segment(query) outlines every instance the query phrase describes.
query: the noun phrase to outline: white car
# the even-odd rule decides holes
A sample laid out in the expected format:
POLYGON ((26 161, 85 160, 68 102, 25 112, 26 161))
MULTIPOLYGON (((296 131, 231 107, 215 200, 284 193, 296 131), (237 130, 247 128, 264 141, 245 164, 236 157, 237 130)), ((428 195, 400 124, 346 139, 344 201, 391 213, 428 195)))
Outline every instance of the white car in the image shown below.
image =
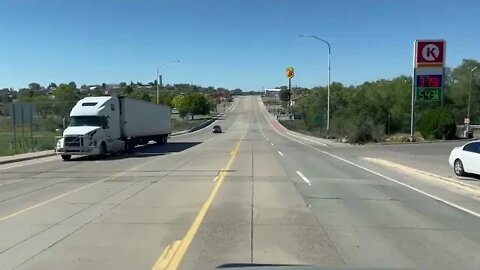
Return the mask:
POLYGON ((452 150, 449 157, 449 163, 451 167, 453 167, 455 174, 459 176, 464 176, 469 173, 474 174, 480 174, 480 141, 472 141, 460 147, 457 147, 452 150))

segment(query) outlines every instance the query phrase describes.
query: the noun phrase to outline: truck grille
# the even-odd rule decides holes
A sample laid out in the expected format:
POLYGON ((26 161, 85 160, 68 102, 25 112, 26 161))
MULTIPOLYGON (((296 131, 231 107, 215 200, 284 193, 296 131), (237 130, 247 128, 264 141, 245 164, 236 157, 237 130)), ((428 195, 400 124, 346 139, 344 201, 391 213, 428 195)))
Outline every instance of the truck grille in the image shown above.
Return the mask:
POLYGON ((82 147, 83 145, 83 137, 79 136, 66 136, 64 140, 65 144, 65 148, 74 147, 82 147))

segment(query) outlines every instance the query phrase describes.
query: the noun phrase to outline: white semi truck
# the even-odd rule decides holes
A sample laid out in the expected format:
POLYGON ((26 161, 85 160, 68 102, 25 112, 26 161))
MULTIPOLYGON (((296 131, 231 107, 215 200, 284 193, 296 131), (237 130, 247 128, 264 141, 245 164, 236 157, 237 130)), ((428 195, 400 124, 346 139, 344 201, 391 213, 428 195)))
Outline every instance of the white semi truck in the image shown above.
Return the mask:
POLYGON ((69 120, 69 125, 64 129, 62 137, 58 140, 55 151, 64 160, 69 160, 72 155, 95 155, 102 156, 108 153, 118 153, 131 150, 137 145, 147 144, 150 141, 155 141, 159 144, 165 144, 171 131, 171 108, 167 106, 154 104, 149 102, 130 98, 111 96, 103 97, 87 97, 80 100, 71 110, 69 120))

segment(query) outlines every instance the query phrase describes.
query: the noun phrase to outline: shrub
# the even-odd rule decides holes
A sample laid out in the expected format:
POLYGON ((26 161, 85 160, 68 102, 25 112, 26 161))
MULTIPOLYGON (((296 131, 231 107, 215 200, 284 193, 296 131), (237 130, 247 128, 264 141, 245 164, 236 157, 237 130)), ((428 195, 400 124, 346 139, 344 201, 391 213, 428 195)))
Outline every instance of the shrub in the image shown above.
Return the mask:
POLYGON ((456 136, 456 127, 454 115, 446 108, 437 108, 426 111, 422 114, 418 121, 418 127, 422 136, 426 139, 454 139, 456 136))

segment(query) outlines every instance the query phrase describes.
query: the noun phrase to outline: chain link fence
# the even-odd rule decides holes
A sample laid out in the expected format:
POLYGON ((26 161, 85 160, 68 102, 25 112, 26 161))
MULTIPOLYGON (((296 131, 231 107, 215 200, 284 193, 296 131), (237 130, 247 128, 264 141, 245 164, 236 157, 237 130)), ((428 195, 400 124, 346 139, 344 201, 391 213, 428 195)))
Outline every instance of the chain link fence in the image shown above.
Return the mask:
POLYGON ((74 104, 73 102, 67 102, 61 103, 50 101, 32 103, 35 107, 35 114, 33 118, 32 124, 26 124, 18 123, 15 126, 10 115, 11 107, 11 103, 0 103, 0 156, 11 155, 28 152, 46 150, 54 148, 56 142, 55 137, 61 134, 57 130, 62 128, 63 124, 63 117, 67 116, 74 104))

